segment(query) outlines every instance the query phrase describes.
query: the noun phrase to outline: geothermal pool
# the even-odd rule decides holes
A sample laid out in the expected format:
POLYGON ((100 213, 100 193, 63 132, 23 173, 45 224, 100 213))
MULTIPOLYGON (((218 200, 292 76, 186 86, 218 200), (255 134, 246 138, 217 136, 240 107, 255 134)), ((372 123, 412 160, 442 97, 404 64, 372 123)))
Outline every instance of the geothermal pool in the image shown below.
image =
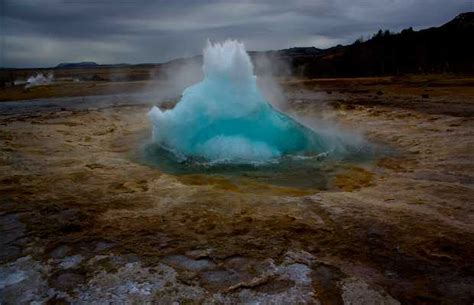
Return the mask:
POLYGON ((154 106, 148 114, 152 124, 152 143, 145 145, 141 159, 146 163, 170 174, 202 174, 223 175, 230 178, 243 177, 277 185, 307 187, 327 189, 329 181, 340 171, 356 163, 369 162, 374 148, 366 143, 350 141, 342 131, 327 133, 327 131, 308 127, 295 118, 278 110, 265 98, 257 84, 257 78, 254 74, 252 62, 242 43, 229 39, 223 43, 208 44, 203 53, 203 80, 185 89, 180 100, 173 109, 163 110, 154 106))
POLYGON ((177 174, 203 173, 250 177, 266 182, 287 185, 296 185, 326 188, 328 180, 337 170, 354 162, 368 161, 371 150, 370 145, 350 142, 340 134, 334 133, 328 134, 300 123, 297 119, 279 111, 265 98, 257 84, 257 78, 253 72, 253 65, 242 43, 228 39, 225 43, 208 44, 203 53, 203 80, 185 89, 180 100, 173 109, 161 110, 156 106, 148 113, 153 129, 152 143, 144 148, 143 158, 148 163, 168 173, 177 174))
POLYGON ((274 162, 256 164, 226 163, 209 163, 192 160, 179 161, 172 152, 162 148, 154 142, 143 146, 135 158, 140 163, 156 168, 165 173, 178 176, 185 176, 198 174, 224 178, 238 184, 250 181, 270 185, 308 189, 327 190, 335 187, 331 184, 337 175, 345 172, 353 166, 370 165, 376 157, 389 153, 378 151, 382 148, 366 147, 358 152, 337 158, 326 156, 288 156, 280 158, 274 162))

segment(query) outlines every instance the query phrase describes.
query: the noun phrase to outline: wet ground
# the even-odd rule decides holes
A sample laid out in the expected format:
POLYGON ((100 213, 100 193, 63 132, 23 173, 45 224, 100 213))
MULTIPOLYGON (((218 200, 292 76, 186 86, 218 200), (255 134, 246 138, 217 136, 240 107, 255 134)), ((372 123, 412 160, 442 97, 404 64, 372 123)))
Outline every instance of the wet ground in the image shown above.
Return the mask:
POLYGON ((474 96, 467 80, 439 84, 404 81, 396 86, 377 80, 287 82, 288 111, 298 115, 311 125, 317 116, 336 122, 339 128, 396 151, 364 162, 349 162, 340 167, 326 166, 324 174, 316 170, 288 172, 273 179, 270 174, 232 177, 218 173, 165 171, 137 160, 137 148, 150 136, 146 113, 154 102, 153 96, 141 94, 47 99, 0 103, 0 300, 2 304, 28 304, 33 301, 52 304, 156 303, 161 304, 233 304, 237 303, 288 304, 472 304, 474 300, 474 218, 473 213, 474 151, 474 96))

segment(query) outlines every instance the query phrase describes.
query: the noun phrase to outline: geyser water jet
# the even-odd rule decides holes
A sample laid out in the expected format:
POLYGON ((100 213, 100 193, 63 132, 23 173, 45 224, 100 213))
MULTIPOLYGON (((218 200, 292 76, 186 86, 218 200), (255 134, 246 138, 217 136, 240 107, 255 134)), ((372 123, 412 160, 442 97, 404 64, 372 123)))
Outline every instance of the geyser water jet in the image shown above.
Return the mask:
POLYGON ((215 163, 259 163, 272 161, 287 155, 302 155, 327 153, 335 148, 323 136, 299 123, 290 117, 278 111, 264 98, 257 85, 252 63, 242 43, 232 40, 228 40, 223 43, 207 44, 203 56, 203 64, 204 80, 185 89, 180 100, 173 109, 163 111, 154 106, 149 113, 153 128, 153 141, 165 149, 170 151, 180 160, 197 160, 215 163))

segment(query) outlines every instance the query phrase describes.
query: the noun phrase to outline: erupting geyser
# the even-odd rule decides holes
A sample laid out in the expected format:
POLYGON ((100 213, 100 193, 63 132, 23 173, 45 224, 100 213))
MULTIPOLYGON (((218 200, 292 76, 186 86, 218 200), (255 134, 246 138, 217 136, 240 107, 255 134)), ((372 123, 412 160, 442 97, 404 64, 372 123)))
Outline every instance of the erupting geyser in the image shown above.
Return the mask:
POLYGON ((326 152, 332 149, 320 135, 273 108, 269 102, 264 98, 257 85, 252 63, 242 43, 228 39, 225 43, 208 44, 204 51, 204 61, 203 66, 204 80, 185 89, 181 99, 173 109, 162 111, 154 106, 149 114, 153 127, 153 140, 162 147, 174 153, 177 158, 184 160, 190 158, 216 163, 226 162, 237 163, 259 163, 273 160, 286 155, 299 155, 311 153, 317 154, 326 152))

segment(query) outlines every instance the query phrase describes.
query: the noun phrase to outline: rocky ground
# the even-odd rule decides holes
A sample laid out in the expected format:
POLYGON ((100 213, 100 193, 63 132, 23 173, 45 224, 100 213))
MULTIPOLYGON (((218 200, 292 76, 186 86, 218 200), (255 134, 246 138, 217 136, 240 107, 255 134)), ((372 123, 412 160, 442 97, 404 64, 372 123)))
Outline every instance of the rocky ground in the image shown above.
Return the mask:
POLYGON ((131 95, 66 98, 0 103, 0 304, 151 304, 472 304, 474 300, 474 217, 472 201, 474 194, 474 99, 473 82, 470 78, 425 80, 407 79, 364 79, 291 81, 284 84, 289 99, 288 110, 307 118, 322 116, 337 122, 341 129, 361 134, 369 141, 390 147, 396 153, 375 158, 373 162, 353 165, 334 176, 326 189, 266 184, 249 178, 230 179, 224 176, 199 174, 177 175, 162 172, 137 160, 136 151, 150 134, 146 113, 154 102, 147 97, 131 95))

